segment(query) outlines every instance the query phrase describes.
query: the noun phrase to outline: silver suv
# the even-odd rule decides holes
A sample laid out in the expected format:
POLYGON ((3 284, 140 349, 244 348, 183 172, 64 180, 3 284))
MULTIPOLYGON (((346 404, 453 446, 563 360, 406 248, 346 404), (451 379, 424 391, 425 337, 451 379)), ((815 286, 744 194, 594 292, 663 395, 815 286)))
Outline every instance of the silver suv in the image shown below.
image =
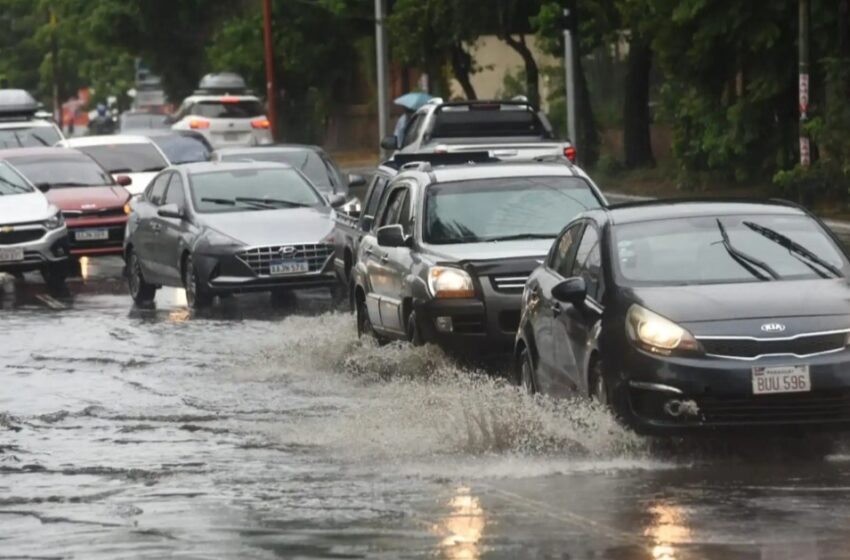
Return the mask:
POLYGON ((28 147, 49 147, 64 139, 62 132, 49 118, 49 114, 44 112, 41 105, 26 90, 5 89, 0 91, 0 149, 28 147))

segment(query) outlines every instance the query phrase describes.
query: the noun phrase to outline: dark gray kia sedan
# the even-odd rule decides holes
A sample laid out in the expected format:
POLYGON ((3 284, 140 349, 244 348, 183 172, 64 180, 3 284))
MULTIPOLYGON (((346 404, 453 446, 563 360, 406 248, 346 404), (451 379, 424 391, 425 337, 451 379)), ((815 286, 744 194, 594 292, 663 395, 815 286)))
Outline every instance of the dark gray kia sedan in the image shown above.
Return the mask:
POLYGON ((621 419, 640 432, 665 434, 722 429, 820 430, 827 428, 850 429, 850 307, 849 264, 842 246, 815 217, 795 205, 778 203, 704 202, 655 202, 602 209, 583 214, 563 230, 542 265, 533 272, 524 290, 521 322, 516 345, 517 376, 527 390, 556 394, 584 394, 610 406, 621 419))
POLYGON ((213 297, 251 291, 268 291, 278 293, 296 288, 317 287, 334 288, 333 251, 334 205, 344 203, 343 196, 323 197, 300 172, 287 165, 271 163, 197 163, 165 169, 153 180, 141 197, 132 202, 125 243, 126 270, 130 293, 137 304, 150 304, 160 286, 185 287, 189 307, 202 307, 211 303, 213 297))

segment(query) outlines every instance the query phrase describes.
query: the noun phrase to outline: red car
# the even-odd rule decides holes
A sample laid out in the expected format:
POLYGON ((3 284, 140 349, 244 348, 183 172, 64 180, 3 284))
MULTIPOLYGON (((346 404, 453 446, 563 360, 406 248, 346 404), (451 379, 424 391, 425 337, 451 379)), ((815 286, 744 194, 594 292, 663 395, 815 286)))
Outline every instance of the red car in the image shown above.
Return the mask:
POLYGON ((0 150, 0 159, 9 162, 41 190, 46 193, 48 200, 60 209, 67 225, 71 247, 71 253, 74 257, 114 254, 122 254, 125 231, 131 195, 122 185, 129 185, 129 177, 120 176, 115 179, 90 157, 75 149, 46 147, 5 150, 0 150))

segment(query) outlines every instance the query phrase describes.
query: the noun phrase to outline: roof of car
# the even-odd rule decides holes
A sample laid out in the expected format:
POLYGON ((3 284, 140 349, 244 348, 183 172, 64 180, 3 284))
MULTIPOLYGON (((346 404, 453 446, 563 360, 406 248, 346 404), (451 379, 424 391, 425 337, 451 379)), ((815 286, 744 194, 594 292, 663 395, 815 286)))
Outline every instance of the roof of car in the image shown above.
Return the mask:
POLYGON ((243 154, 260 154, 270 152, 280 152, 315 151, 323 151, 320 147, 312 145, 292 144, 275 144, 277 145, 232 147, 217 149, 216 154, 224 155, 243 154))
POLYGON ((437 166, 430 168, 436 182, 444 182, 509 177, 554 176, 563 176, 567 177, 578 176, 571 166, 560 163, 550 163, 531 162, 527 163, 495 163, 437 166))
POLYGON ((28 157, 50 156, 57 157, 76 157, 80 156, 87 157, 81 152, 75 149, 58 147, 28 147, 24 148, 16 148, 0 150, 0 160, 13 158, 28 157))
POLYGON ((188 175, 219 171, 223 172, 256 169, 268 169, 273 168, 292 169, 292 166, 283 163, 269 162, 238 161, 228 162, 219 162, 214 161, 210 162, 199 162, 182 164, 178 167, 188 175))
POLYGON ((104 135, 69 138, 64 141, 65 145, 72 147, 81 147, 105 145, 126 144, 148 144, 153 142, 148 137, 141 135, 131 135, 120 134, 116 135, 104 135))
POLYGON ((668 219, 706 216, 754 214, 763 215, 770 214, 805 215, 806 211, 792 203, 776 200, 757 201, 739 200, 655 200, 630 203, 610 206, 606 211, 613 224, 624 224, 668 219))

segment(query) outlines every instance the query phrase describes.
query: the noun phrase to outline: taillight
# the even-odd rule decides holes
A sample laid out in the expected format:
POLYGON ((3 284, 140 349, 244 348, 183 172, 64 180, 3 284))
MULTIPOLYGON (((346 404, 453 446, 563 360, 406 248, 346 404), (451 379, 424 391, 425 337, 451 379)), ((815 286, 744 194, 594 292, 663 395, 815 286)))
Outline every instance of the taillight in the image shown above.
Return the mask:
POLYGON ((200 119, 194 119, 189 121, 189 127, 192 129, 206 129, 210 128, 210 123, 208 120, 200 119))
POLYGON ((251 121, 252 128, 259 129, 270 129, 270 123, 268 119, 262 118, 260 119, 256 119, 251 121))
POLYGON ((572 146, 564 147, 564 156, 570 161, 574 163, 576 160, 577 153, 576 148, 572 146))

